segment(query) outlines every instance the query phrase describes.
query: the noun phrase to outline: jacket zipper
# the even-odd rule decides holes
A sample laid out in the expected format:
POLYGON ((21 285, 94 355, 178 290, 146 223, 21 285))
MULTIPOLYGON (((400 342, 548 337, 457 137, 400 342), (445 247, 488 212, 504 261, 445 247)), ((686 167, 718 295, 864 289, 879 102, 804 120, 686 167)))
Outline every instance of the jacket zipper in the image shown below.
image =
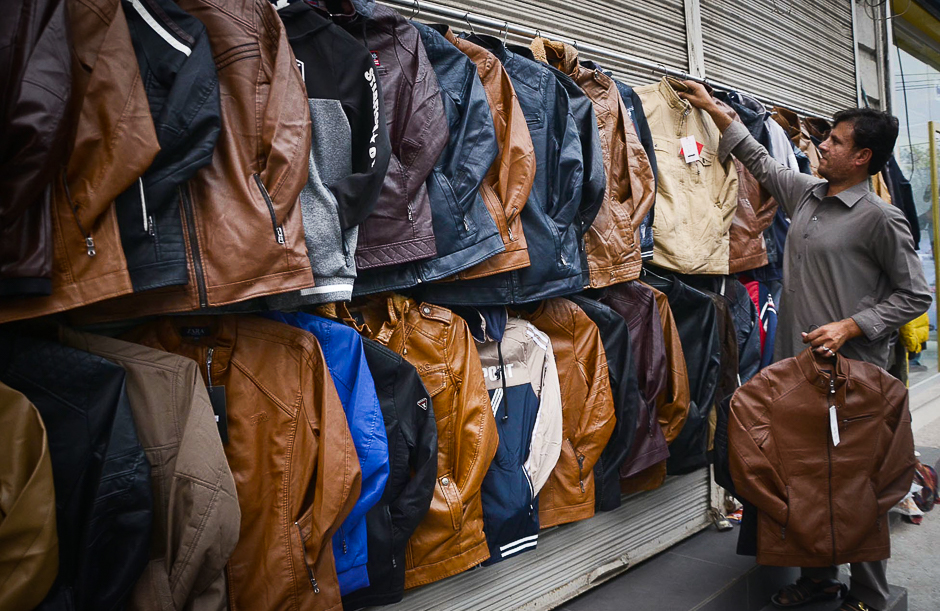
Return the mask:
MULTIPOLYGON (((830 432, 826 430, 826 436, 828 463, 828 476, 829 504, 830 524, 832 543, 833 565, 835 565, 837 553, 832 496, 832 449, 830 432)), ((834 378, 830 376, 829 383, 828 404, 830 408, 834 405, 832 399, 835 393, 834 378)))
POLYGON ((207 287, 206 289, 203 264, 199 248, 195 224, 194 212, 192 204, 188 197, 187 192, 181 185, 178 190, 183 207, 191 250, 193 257, 194 271, 196 279, 200 308, 208 308, 207 287))
POLYGON ((77 207, 74 203, 71 196, 67 181, 66 171, 64 168, 61 175, 64 189, 69 204, 69 208, 73 216, 80 231, 84 237, 87 256, 92 257, 96 256, 96 250, 93 236, 86 230, 79 219, 77 212, 77 207))
POLYGON ((268 208, 271 220, 275 238, 278 244, 283 245, 285 244, 285 239, 282 227, 278 224, 276 215, 272 201, 266 188, 258 173, 252 175, 253 176, 257 185, 268 208))
MULTIPOLYGON (((320 590, 313 570, 307 562, 305 553, 303 549, 301 549, 301 553, 305 567, 307 571, 310 583, 315 594, 319 594, 320 590)), ((304 540, 301 529, 298 522, 294 522, 297 528, 301 543, 303 546, 304 540)))
POLYGON ((141 176, 138 180, 141 204, 144 232, 148 234, 152 238, 154 237, 155 233, 154 229, 153 218, 149 215, 146 203, 146 199, 142 177, 141 176))
POLYGON ((583 466, 585 457, 581 454, 578 454, 577 457, 579 469, 579 481, 581 492, 585 494, 585 489, 583 475, 583 466))
POLYGON ((344 528, 341 525, 340 530, 340 534, 342 543, 343 553, 344 555, 348 554, 348 549, 347 540, 346 540, 344 528))
MULTIPOLYGON (((385 505, 384 509, 388 522, 390 529, 390 533, 393 526, 392 522, 392 518, 389 505, 385 505)), ((392 550, 391 557, 391 564, 392 568, 397 568, 397 563, 394 550, 392 550)))
POLYGON ((208 349, 206 362, 207 376, 207 385, 210 389, 213 387, 211 375, 211 368, 213 355, 214 351, 214 347, 209 347, 208 349))

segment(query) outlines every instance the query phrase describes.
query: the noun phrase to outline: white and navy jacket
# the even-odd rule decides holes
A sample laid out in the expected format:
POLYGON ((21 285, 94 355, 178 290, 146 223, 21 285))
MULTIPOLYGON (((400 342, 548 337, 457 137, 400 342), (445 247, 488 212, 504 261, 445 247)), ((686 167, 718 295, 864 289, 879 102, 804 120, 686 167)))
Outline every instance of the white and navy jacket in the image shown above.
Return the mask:
POLYGON ((481 308, 478 319, 469 321, 475 337, 499 435, 498 449, 482 485, 484 529, 491 556, 484 564, 490 564, 536 547, 539 528, 537 496, 557 462, 561 448, 563 423, 560 386, 550 339, 529 322, 519 318, 506 318, 505 308, 481 308))

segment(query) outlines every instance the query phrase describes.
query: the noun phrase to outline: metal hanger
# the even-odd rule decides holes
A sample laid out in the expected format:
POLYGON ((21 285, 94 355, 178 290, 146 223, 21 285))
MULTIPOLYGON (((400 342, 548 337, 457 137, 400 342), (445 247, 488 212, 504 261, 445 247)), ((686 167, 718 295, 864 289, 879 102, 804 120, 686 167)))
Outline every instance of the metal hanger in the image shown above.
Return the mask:
POLYGON ((469 19, 469 12, 466 12, 464 16, 465 21, 470 29, 471 34, 475 36, 476 34, 474 29, 469 19))

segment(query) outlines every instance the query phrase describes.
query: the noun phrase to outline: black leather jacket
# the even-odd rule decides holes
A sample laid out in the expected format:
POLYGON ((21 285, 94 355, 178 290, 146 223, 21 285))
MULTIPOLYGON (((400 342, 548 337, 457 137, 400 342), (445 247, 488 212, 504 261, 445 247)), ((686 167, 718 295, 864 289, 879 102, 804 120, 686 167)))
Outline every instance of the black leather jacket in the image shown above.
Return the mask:
POLYGON ((99 356, 48 341, 18 337, 0 336, 0 380, 24 394, 38 409, 46 427, 53 469, 59 551, 59 572, 52 589, 37 609, 44 611, 109 611, 123 609, 127 598, 149 561, 153 505, 149 463, 139 442, 125 387, 125 369, 99 356))
POLYGON ((387 432, 390 472, 382 498, 367 514, 369 586, 342 597, 343 608, 349 611, 365 607, 392 604, 401 600, 404 591, 406 550, 408 540, 429 509, 437 480, 437 428, 430 397, 415 368, 398 354, 375 341, 363 338, 366 359, 373 377, 387 432))
POLYGON ((536 153, 537 167, 534 183, 525 206, 520 213, 531 262, 529 267, 480 279, 424 285, 421 296, 428 301, 458 305, 498 305, 539 301, 550 297, 576 293, 582 288, 581 235, 594 216, 581 208, 591 198, 582 198, 585 171, 579 124, 568 94, 549 66, 526 58, 510 50, 496 37, 473 35, 465 38, 491 51, 502 63, 510 77, 527 122, 536 153), (582 229, 579 217, 589 222, 582 229))
POLYGON ((595 478, 595 508, 599 511, 609 511, 621 506, 620 473, 621 467, 630 455, 636 434, 641 401, 636 368, 629 329, 626 321, 611 307, 578 294, 569 298, 583 310, 599 329, 606 356, 615 412, 615 429, 594 468, 595 478))
POLYGON ((410 22, 417 30, 441 89, 441 95, 449 129, 449 140, 426 182, 437 254, 432 259, 381 269, 360 271, 353 290, 356 295, 412 287, 419 283, 441 279, 468 268, 506 249, 478 189, 499 151, 495 128, 484 88, 475 64, 460 50, 432 28, 419 22, 410 22))
POLYGON ((684 473, 707 465, 708 419, 715 397, 721 365, 721 349, 716 308, 710 297, 673 277, 664 281, 650 276, 647 281, 650 285, 665 293, 674 316, 687 366, 691 401, 687 420, 680 433, 670 446, 670 456, 667 463, 667 469, 670 474, 684 473))
POLYGON ((135 10, 126 10, 125 14, 160 146, 160 150, 147 172, 115 200, 122 244, 134 292, 166 286, 187 284, 189 279, 178 189, 202 167, 210 164, 220 129, 220 96, 217 72, 205 26, 170 0, 142 0, 135 10))

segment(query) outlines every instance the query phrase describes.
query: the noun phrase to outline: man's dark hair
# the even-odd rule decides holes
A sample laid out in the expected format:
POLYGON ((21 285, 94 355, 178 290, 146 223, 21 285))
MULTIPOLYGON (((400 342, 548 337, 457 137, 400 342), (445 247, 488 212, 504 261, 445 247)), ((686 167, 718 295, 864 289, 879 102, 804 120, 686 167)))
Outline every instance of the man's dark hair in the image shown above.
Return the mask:
POLYGON ((833 127, 842 122, 851 122, 853 129, 853 136, 855 147, 859 149, 868 148, 873 152, 868 167, 868 175, 875 175, 885 166, 893 151, 898 134, 898 119, 888 113, 867 108, 857 108, 840 111, 833 116, 833 127))

